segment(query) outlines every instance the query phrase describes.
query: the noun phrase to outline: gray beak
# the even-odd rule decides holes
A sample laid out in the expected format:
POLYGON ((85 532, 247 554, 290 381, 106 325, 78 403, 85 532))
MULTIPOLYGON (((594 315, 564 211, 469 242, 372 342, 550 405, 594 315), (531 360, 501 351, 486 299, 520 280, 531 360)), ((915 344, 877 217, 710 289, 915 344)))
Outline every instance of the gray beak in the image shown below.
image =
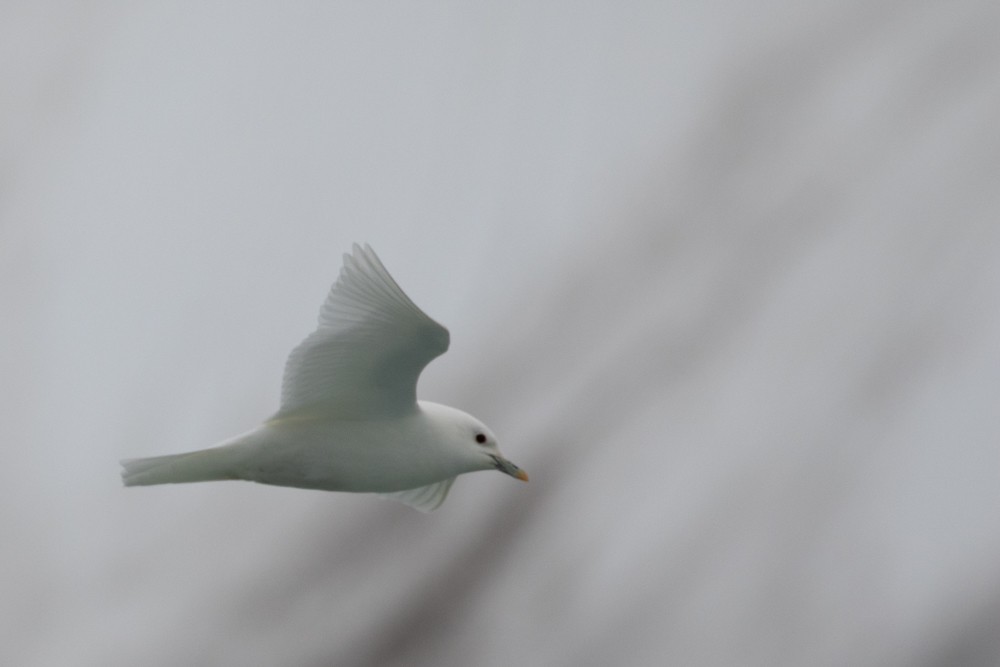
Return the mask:
POLYGON ((516 465, 503 457, 491 455, 496 469, 519 480, 527 482, 529 480, 527 473, 516 465))

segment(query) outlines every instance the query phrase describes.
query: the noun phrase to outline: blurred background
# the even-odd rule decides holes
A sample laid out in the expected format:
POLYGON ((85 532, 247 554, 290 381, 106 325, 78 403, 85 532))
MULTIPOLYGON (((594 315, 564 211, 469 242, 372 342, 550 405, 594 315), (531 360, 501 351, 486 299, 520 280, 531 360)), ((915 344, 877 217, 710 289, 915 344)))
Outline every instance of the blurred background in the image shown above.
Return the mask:
POLYGON ((20 666, 753 665, 983 666, 1000 664, 1000 122, 1000 6, 995 1, 915 2, 300 2, 105 3, 46 0, 6 3, 0 11, 0 434, 0 663, 20 666), (526 486, 499 474, 464 475, 440 510, 429 515, 367 495, 334 494, 233 483, 122 489, 117 459, 198 449, 250 428, 276 410, 285 355, 312 329, 320 305, 353 241, 368 241, 413 300, 452 331, 452 350, 427 368, 419 394, 475 413, 497 433, 506 454, 532 474, 526 486))

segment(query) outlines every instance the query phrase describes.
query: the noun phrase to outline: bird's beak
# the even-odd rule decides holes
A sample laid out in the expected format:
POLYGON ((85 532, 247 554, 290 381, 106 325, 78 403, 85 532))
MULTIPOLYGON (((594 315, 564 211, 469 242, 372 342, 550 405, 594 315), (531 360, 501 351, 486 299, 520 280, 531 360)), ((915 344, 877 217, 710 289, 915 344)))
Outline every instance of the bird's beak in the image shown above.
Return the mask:
POLYGON ((503 457, 492 455, 491 457, 494 461, 496 469, 519 480, 527 482, 529 478, 527 473, 511 462, 503 457))

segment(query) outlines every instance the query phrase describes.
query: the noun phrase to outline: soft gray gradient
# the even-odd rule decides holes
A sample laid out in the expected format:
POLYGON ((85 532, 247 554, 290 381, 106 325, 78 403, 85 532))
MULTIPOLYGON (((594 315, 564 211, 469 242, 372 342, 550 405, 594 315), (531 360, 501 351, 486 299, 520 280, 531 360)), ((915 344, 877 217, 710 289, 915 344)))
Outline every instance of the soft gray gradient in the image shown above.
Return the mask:
POLYGON ((576 3, 10 3, 0 10, 0 353, 1 469, 0 663, 23 666, 644 665, 975 666, 1000 664, 1000 5, 993 0, 942 2, 576 3), (306 333, 351 241, 369 241, 413 300, 452 330, 452 349, 424 373, 420 396, 464 408, 495 428, 504 451, 532 474, 527 486, 492 472, 462 477, 441 510, 428 516, 377 498, 228 483, 124 490, 116 459, 200 448, 249 428, 276 409, 284 357, 306 333))

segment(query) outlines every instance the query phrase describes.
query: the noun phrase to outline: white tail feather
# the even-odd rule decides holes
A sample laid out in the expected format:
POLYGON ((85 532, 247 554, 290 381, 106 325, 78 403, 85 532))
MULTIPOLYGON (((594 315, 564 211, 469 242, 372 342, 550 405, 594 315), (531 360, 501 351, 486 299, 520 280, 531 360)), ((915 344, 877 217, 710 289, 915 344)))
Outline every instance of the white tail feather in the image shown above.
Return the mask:
POLYGON ((233 449, 225 447, 218 447, 186 453, 145 458, 125 459, 120 462, 123 468, 121 475, 125 486, 150 485, 169 483, 181 483, 233 479, 237 479, 233 464, 233 449))

